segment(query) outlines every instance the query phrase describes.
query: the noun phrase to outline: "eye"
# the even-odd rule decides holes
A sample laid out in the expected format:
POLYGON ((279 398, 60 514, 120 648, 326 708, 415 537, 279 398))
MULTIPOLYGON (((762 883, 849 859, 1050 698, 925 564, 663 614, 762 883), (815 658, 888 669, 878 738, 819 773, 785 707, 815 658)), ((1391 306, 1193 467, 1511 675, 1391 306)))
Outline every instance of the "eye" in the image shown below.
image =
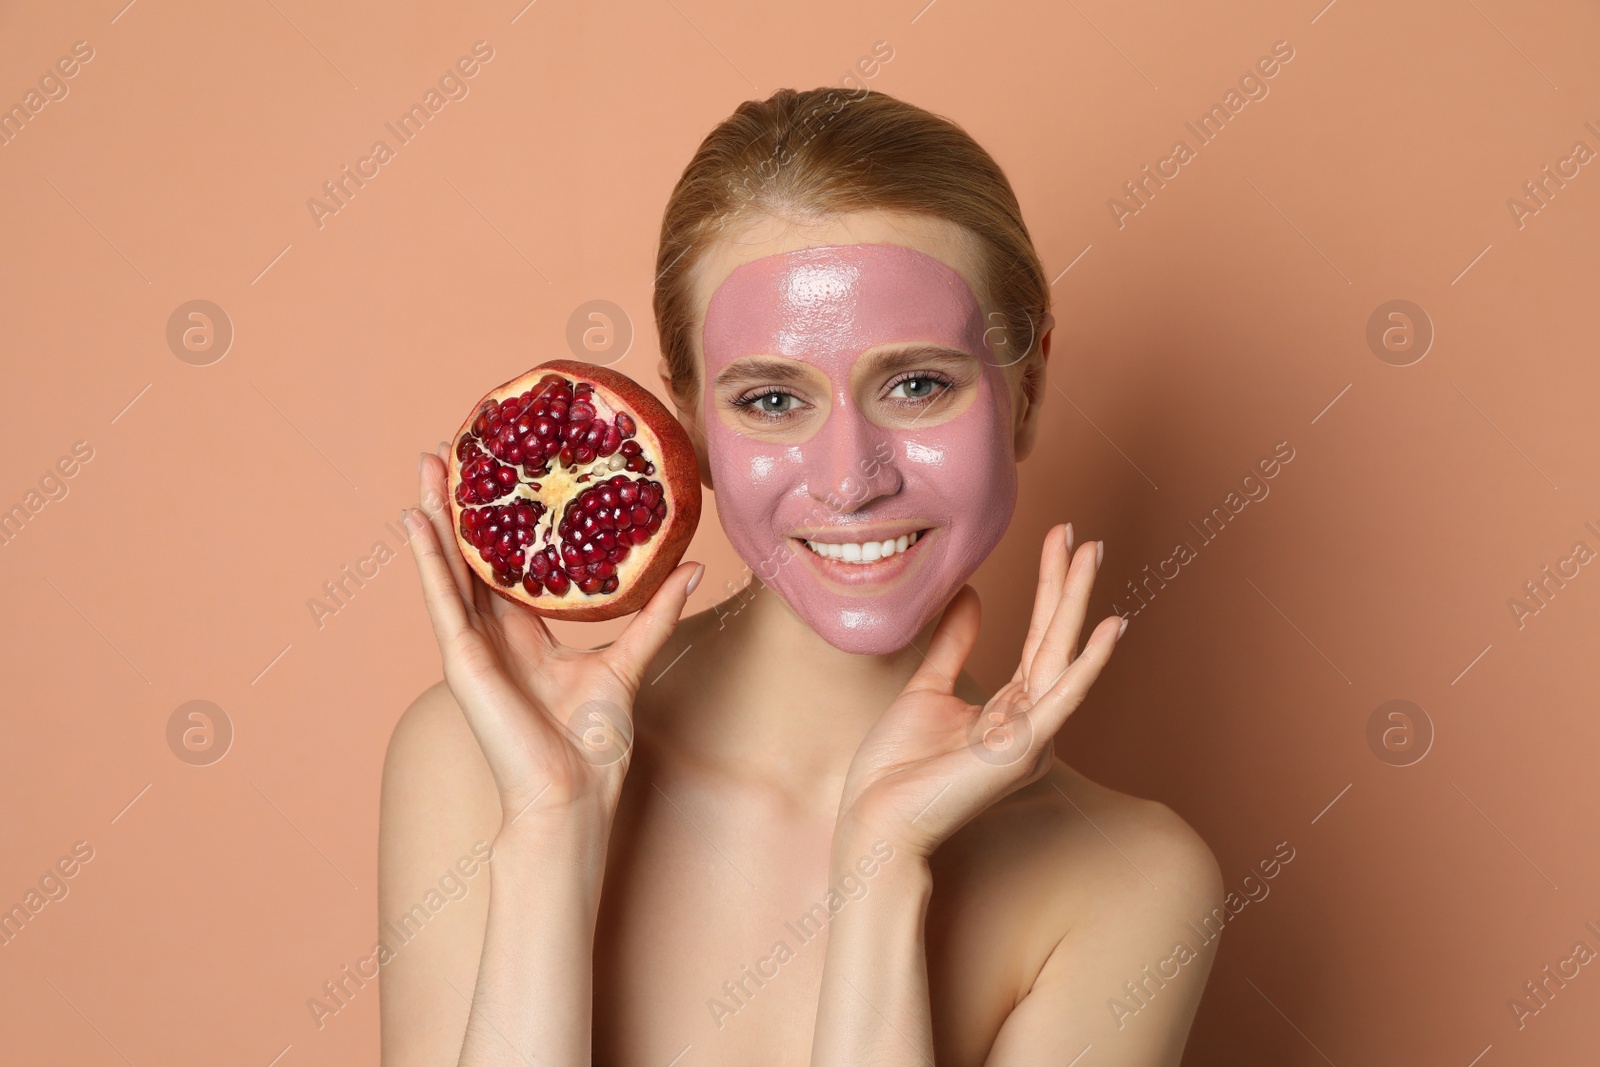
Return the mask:
POLYGON ((935 397, 951 387, 953 383, 942 376, 926 372, 912 372, 894 380, 891 384, 887 395, 888 399, 911 400, 925 400, 935 397))
POLYGON ((803 406, 803 402, 797 396, 778 387, 768 387, 767 389, 744 395, 734 401, 734 406, 757 413, 761 417, 776 419, 780 418, 803 406))

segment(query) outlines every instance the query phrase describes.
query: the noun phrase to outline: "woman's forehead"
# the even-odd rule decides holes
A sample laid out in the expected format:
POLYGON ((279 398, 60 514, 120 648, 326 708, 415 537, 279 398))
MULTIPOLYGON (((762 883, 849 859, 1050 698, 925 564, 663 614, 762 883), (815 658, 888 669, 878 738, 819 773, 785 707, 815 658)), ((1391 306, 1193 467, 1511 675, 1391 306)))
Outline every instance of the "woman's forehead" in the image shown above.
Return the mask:
POLYGON ((865 349, 892 342, 921 341, 950 346, 982 359, 986 354, 983 311, 967 280, 953 266, 920 249, 888 241, 809 246, 773 253, 741 263, 730 272, 709 298, 703 326, 703 351, 710 376, 733 360, 756 354, 802 359, 845 371, 865 349))
POLYGON ((980 243, 963 226, 946 219, 891 210, 864 210, 799 220, 766 213, 727 224, 718 238, 705 249, 691 269, 692 290, 702 319, 710 298, 737 268, 770 256, 809 248, 863 244, 896 244, 915 249, 942 262, 960 274, 974 292, 982 293, 978 266, 980 243))

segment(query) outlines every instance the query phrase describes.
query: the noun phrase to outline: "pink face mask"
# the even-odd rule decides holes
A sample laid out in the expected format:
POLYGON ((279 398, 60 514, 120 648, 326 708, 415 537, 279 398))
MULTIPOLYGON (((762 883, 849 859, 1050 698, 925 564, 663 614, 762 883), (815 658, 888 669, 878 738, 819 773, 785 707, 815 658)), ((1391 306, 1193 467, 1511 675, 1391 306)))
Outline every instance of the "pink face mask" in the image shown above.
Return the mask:
MULTIPOLYGON (((736 550, 756 574, 833 646, 857 654, 883 654, 902 649, 948 601, 1000 540, 1013 512, 1017 490, 1012 417, 1007 378, 986 344, 983 311, 960 273, 929 255, 895 243, 812 247, 763 257, 736 268, 711 296, 702 333, 706 371, 702 407, 719 516, 736 550), (718 375, 747 357, 803 362, 813 384, 795 386, 813 400, 805 433, 769 433, 717 392, 718 375), (962 402, 917 409, 915 401, 881 401, 878 374, 862 375, 876 357, 915 342, 952 349, 970 355, 962 402)), ((926 388, 909 383, 886 392, 926 388)))

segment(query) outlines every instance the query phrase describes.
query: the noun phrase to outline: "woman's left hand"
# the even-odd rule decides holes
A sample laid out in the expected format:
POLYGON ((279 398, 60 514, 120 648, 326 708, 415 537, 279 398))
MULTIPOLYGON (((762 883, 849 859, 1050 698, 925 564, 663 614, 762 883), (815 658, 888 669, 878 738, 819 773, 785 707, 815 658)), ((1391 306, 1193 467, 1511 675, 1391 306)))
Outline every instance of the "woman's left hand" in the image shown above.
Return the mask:
POLYGON ((1002 797, 1041 778, 1051 765, 1053 737, 1084 698, 1109 658, 1126 622, 1112 615, 1095 627, 1081 653, 1074 658, 1103 544, 1087 543, 1072 555, 1070 526, 1057 526, 1045 538, 1034 610, 1021 660, 1012 680, 982 708, 954 695, 955 680, 976 643, 980 613, 978 596, 965 585, 952 600, 934 631, 924 662, 860 745, 847 774, 836 832, 887 840, 924 858, 968 821, 1002 797))

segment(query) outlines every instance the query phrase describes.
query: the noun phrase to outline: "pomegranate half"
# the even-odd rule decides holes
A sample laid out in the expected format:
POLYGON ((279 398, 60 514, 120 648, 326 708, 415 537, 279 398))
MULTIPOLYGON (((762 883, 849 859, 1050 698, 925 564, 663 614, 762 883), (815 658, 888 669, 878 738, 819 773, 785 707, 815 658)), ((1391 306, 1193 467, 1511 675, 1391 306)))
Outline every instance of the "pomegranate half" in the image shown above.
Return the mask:
POLYGON ((452 442, 447 482, 457 539, 466 561, 491 589, 545 617, 599 622, 639 610, 680 561, 698 524, 702 500, 697 461, 688 434, 654 395, 620 372, 578 361, 558 360, 545 363, 488 393, 478 404, 452 442))

